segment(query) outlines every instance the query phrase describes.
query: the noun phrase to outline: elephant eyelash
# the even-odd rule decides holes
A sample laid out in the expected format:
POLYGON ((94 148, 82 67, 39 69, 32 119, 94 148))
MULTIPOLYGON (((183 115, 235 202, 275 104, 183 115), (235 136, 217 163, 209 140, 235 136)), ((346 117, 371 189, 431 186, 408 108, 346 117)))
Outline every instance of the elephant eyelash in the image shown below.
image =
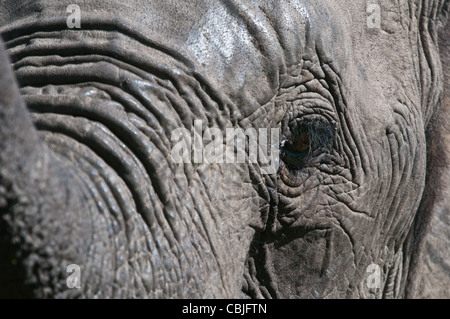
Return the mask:
POLYGON ((298 170, 306 166, 317 156, 324 153, 328 153, 332 150, 334 143, 334 126, 328 121, 324 119, 311 116, 297 118, 290 122, 280 146, 280 155, 283 162, 289 169, 298 170))

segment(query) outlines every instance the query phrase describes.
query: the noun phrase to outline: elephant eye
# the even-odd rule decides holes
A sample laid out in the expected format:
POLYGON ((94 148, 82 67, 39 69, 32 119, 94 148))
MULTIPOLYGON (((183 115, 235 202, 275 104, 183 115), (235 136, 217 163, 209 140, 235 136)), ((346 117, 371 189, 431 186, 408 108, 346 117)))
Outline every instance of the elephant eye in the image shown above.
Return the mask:
POLYGON ((324 119, 309 116, 304 118, 296 119, 290 123, 284 135, 284 138, 281 144, 280 151, 281 158, 288 168, 295 170, 300 169, 308 164, 310 160, 322 153, 331 151, 333 145, 334 135, 334 130, 333 125, 324 119))
POLYGON ((294 169, 298 169, 303 166, 305 161, 308 157, 311 151, 311 137, 305 133, 300 135, 284 141, 281 148, 281 157, 285 164, 290 168, 294 169))
POLYGON ((290 142, 289 141, 287 145, 285 145, 285 150, 288 151, 293 154, 300 154, 304 153, 309 150, 311 146, 310 141, 310 137, 306 134, 302 134, 301 136, 297 137, 294 141, 290 142))

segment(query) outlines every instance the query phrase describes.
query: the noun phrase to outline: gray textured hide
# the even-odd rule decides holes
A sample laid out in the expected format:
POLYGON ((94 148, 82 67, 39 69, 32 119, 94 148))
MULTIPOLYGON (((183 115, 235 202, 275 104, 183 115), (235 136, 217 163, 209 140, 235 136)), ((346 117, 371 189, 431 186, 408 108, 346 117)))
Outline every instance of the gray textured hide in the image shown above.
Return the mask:
POLYGON ((447 0, 378 0, 381 25, 376 28, 376 7, 369 1, 315 0, 179 0, 79 1, 81 28, 69 28, 72 0, 0 0, 0 139, 0 297, 93 298, 393 298, 450 297, 450 199, 449 166, 450 62, 447 0), (202 136, 208 128, 216 128, 218 147, 226 143, 218 138, 229 128, 279 130, 279 170, 264 175, 262 159, 237 164, 196 161, 194 154, 187 154, 186 163, 176 163, 172 151, 179 143, 172 135, 182 129, 192 132, 196 120, 202 120, 202 136), (78 270, 81 276, 80 289, 70 289, 78 270))

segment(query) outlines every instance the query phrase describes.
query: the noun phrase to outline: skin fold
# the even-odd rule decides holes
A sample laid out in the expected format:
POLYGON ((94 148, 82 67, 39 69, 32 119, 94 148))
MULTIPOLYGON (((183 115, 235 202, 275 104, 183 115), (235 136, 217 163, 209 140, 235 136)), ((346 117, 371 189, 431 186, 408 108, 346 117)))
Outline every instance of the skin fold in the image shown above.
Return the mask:
POLYGON ((381 298, 448 297, 448 232, 445 227, 448 216, 448 125, 448 79, 442 70, 448 70, 448 0, 380 1, 381 28, 368 28, 367 1, 301 0, 81 1, 81 28, 67 28, 67 10, 72 1, 6 0, 0 6, 0 157, 0 297, 96 298, 381 298), (182 128, 192 131, 195 120, 202 120, 203 128, 280 129, 280 159, 277 174, 261 174, 260 163, 175 163, 171 157, 173 131, 182 128), (81 268, 81 289, 67 288, 67 266, 75 264, 81 268), (367 284, 371 264, 379 270, 380 285, 376 288, 367 284))

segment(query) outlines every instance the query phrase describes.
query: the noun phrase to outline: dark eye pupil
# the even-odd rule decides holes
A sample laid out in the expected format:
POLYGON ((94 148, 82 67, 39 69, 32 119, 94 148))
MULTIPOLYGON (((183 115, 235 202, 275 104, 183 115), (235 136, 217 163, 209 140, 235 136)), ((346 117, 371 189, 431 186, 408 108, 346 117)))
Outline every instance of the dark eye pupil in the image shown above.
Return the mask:
POLYGON ((310 147, 310 141, 308 136, 306 135, 302 135, 296 140, 292 150, 294 152, 303 152, 309 149, 310 147))
POLYGON ((298 136, 294 141, 290 142, 286 145, 286 150, 287 150, 292 153, 303 153, 309 150, 310 148, 310 139, 308 135, 307 134, 303 134, 303 135, 298 136))

